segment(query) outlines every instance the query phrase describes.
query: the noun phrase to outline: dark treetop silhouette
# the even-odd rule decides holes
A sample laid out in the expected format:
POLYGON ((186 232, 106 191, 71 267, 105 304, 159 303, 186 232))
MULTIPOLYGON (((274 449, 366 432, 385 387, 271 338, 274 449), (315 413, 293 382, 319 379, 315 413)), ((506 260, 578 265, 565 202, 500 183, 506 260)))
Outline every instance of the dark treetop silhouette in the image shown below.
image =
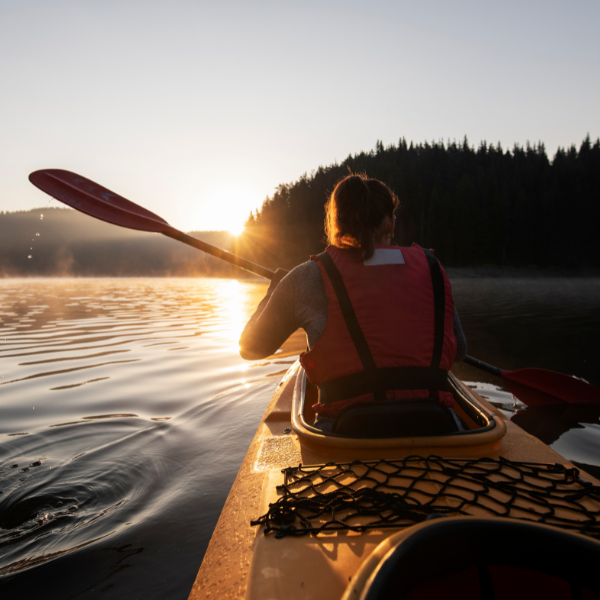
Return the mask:
POLYGON ((597 224, 600 218, 600 141, 591 142, 588 136, 578 148, 559 149, 550 161, 543 145, 515 147, 510 151, 483 142, 477 150, 469 146, 466 139, 461 143, 408 144, 403 138, 398 144, 386 147, 378 141, 374 150, 350 156, 340 164, 322 167, 290 184, 282 184, 247 221, 246 230, 232 251, 270 268, 295 266, 323 248, 323 207, 336 182, 349 173, 366 171, 371 177, 383 180, 398 194, 401 203, 396 226, 396 239, 403 247, 415 242, 434 249, 444 266, 474 266, 478 265, 555 267, 572 270, 584 267, 600 268, 600 246, 595 243, 597 224))

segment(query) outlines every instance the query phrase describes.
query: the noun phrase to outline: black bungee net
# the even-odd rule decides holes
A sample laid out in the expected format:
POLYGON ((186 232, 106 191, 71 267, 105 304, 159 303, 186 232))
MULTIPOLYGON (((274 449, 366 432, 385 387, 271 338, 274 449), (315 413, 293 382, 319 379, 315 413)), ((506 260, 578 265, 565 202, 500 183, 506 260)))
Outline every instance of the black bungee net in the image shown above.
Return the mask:
POLYGON ((367 530, 408 527, 432 517, 468 515, 481 517, 492 516, 509 517, 561 527, 600 539, 600 488, 582 478, 578 469, 556 464, 511 461, 503 458, 447 459, 436 456, 410 456, 401 459, 291 467, 282 470, 285 482, 276 489, 283 495, 274 503, 270 504, 268 512, 250 523, 254 526, 265 525, 264 534, 275 532, 275 537, 327 534, 342 531, 363 532, 367 530))

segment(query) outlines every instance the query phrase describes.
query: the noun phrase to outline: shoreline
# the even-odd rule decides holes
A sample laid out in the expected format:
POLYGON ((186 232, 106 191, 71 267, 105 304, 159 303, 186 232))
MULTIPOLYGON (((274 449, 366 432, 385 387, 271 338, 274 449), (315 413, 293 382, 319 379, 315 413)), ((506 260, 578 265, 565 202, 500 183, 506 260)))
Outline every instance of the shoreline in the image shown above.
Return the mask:
POLYGON ((567 278, 572 279, 585 279, 600 278, 600 269, 594 268, 579 268, 570 270, 565 268, 548 267, 544 268, 534 267, 501 267, 489 266, 487 267, 445 267, 445 270, 450 280, 457 279, 563 279, 567 278))
MULTIPOLYGON (((489 267, 444 267, 450 280, 469 279, 587 279, 600 278, 600 269, 594 268, 582 268, 572 270, 557 268, 515 267, 489 267)), ((8 274, 0 273, 0 281, 15 280, 44 280, 79 279, 218 279, 224 279, 252 281, 266 281, 266 280, 250 273, 241 272, 235 276, 211 273, 191 275, 147 274, 117 275, 97 274, 82 275, 74 274, 8 274)))

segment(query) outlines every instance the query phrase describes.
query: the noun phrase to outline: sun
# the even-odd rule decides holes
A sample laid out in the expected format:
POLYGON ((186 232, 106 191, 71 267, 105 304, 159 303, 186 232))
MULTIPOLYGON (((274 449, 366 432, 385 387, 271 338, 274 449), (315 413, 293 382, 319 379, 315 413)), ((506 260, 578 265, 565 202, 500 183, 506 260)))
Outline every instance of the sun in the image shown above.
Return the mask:
POLYGON ((229 223, 227 230, 232 236, 236 237, 240 235, 241 235, 244 230, 245 224, 243 221, 229 223))
POLYGON ((186 221, 188 230, 203 231, 227 231, 231 236, 236 237, 243 233, 246 221, 250 212, 255 210, 259 204, 260 192, 249 185, 229 182, 226 186, 212 189, 205 192, 202 197, 186 204, 187 208, 186 221))

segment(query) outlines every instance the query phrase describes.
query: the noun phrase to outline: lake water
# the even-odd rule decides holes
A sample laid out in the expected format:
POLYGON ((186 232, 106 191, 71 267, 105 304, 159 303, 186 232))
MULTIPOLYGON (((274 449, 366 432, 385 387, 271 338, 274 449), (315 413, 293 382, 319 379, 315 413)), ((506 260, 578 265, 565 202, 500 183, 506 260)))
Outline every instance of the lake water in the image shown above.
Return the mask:
MULTIPOLYGON (((186 599, 228 492, 266 406, 280 378, 306 344, 300 331, 275 355, 253 364, 242 361, 236 350, 242 328, 267 289, 264 282, 207 279, 80 279, 76 280, 0 280, 0 597, 7 598, 39 597, 60 599, 92 597, 186 599)), ((452 286, 472 355, 506 369, 535 366, 574 374, 600 386, 598 339, 600 335, 600 281, 595 279, 455 279, 452 286)), ((453 370, 518 422, 567 457, 596 469, 600 466, 600 430, 598 410, 530 409, 516 402, 495 379, 462 364, 453 370)))

